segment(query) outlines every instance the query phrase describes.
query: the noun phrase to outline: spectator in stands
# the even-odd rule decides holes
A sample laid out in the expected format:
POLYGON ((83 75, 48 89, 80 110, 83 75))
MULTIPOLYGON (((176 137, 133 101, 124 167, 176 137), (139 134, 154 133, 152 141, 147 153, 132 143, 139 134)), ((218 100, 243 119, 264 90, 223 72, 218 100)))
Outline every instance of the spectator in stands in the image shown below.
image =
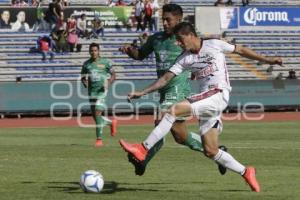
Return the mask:
POLYGON ((12 2, 12 6, 15 7, 28 7, 29 6, 27 2, 24 1, 26 0, 13 0, 12 2))
POLYGON ((217 6, 224 6, 225 4, 223 0, 217 0, 214 5, 217 6))
POLYGON ((53 0, 51 1, 53 2, 49 3, 48 8, 45 15, 45 20, 50 24, 50 28, 53 29, 54 29, 55 26, 58 19, 57 14, 56 16, 55 5, 55 1, 57 0, 53 0))
POLYGON ((81 14, 80 18, 77 19, 77 33, 79 37, 88 38, 89 38, 89 34, 87 29, 87 25, 86 16, 85 14, 81 14))
POLYGON ((62 30, 66 31, 67 29, 67 25, 65 21, 64 20, 64 15, 62 12, 59 18, 56 23, 55 28, 55 30, 62 30))
POLYGON ((0 28, 3 29, 11 29, 10 18, 10 12, 8 10, 4 10, 1 14, 0 24, 0 28))
POLYGON ((115 6, 127 6, 127 4, 122 0, 118 0, 115 4, 115 6))
POLYGON ((151 0, 147 0, 145 1, 144 16, 144 31, 146 28, 148 24, 148 30, 151 31, 153 30, 152 19, 153 9, 151 4, 151 0))
POLYGON ((53 42, 51 38, 49 38, 51 37, 46 35, 44 36, 40 36, 37 41, 37 45, 36 48, 38 51, 38 52, 42 54, 42 60, 45 61, 46 59, 47 54, 50 54, 50 59, 48 60, 53 60, 54 58, 54 52, 52 51, 53 49, 53 42))
POLYGON ((159 31, 159 18, 160 20, 159 12, 160 6, 159 8, 158 0, 151 0, 151 3, 153 11, 152 18, 153 30, 155 31, 159 31))
POLYGON ((143 0, 137 0, 135 4, 135 18, 137 23, 137 27, 136 31, 139 32, 137 31, 142 30, 143 32, 144 28, 144 27, 142 23, 143 19, 144 5, 143 0))
POLYGON ((292 68, 289 72, 289 77, 288 75, 287 79, 297 79, 295 70, 293 69, 292 68))
POLYGON ((32 0, 30 5, 33 7, 39 7, 40 5, 40 1, 38 0, 32 0))
POLYGON ((65 28, 65 26, 62 26, 58 29, 54 29, 56 30, 52 31, 51 35, 54 41, 55 41, 56 51, 57 52, 67 52, 69 49, 67 41, 67 38, 68 34, 65 28))
POLYGON ((95 17, 92 21, 92 28, 91 37, 93 37, 97 39, 99 35, 100 33, 102 38, 103 36, 104 38, 104 24, 100 18, 99 17, 95 17))
POLYGON ((79 39, 78 38, 78 34, 77 36, 76 30, 72 30, 71 32, 68 32, 67 41, 68 42, 69 50, 70 52, 74 52, 74 48, 76 48, 76 52, 80 52, 81 50, 82 45, 80 44, 78 44, 79 39))
POLYGON ((22 32, 23 31, 27 32, 32 31, 29 26, 28 23, 25 22, 26 16, 24 11, 19 11, 17 15, 17 19, 12 25, 12 30, 14 31, 18 31, 22 32))
POLYGON ((233 5, 233 4, 232 0, 228 0, 226 3, 226 5, 230 5, 229 6, 233 5))
POLYGON ((63 14, 64 7, 63 2, 62 0, 56 0, 56 2, 54 4, 54 13, 56 16, 57 20, 60 19, 63 14))
POLYGON ((266 72, 270 73, 274 72, 273 71, 274 66, 272 65, 271 65, 267 68, 266 72))
POLYGON ((34 23, 33 31, 45 31, 49 29, 48 23, 44 20, 45 16, 43 10, 39 1, 35 1, 38 3, 36 6, 37 20, 35 24, 34 23))
POLYGON ((77 28, 77 22, 74 15, 71 15, 69 19, 68 17, 67 24, 67 32, 72 32, 74 29, 76 32, 77 28))
POLYGON ((244 6, 250 5, 249 4, 249 0, 242 0, 243 7, 244 6))
POLYGON ((283 73, 281 72, 279 73, 278 74, 275 78, 275 80, 282 80, 283 78, 283 73))
POLYGON ((70 5, 70 4, 69 0, 63 0, 62 5, 63 3, 63 7, 66 7, 70 5))
POLYGON ((110 7, 111 7, 115 6, 115 2, 114 4, 113 0, 108 0, 107 2, 107 6, 110 7))

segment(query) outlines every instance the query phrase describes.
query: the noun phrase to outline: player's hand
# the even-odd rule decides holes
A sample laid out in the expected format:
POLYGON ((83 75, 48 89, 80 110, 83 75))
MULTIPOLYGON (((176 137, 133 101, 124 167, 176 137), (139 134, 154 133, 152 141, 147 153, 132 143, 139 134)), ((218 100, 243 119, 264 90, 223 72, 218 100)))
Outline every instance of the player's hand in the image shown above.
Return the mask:
POLYGON ((282 58, 278 57, 273 57, 272 59, 271 57, 269 64, 276 64, 282 66, 283 63, 282 58))
POLYGON ((82 80, 82 83, 85 88, 87 88, 88 84, 88 81, 86 80, 82 80))
POLYGON ((127 100, 128 98, 129 102, 131 99, 136 99, 141 97, 145 94, 142 92, 135 92, 128 94, 127 100))
POLYGON ((131 52, 133 47, 130 45, 124 45, 124 46, 119 48, 119 52, 120 51, 123 53, 129 54, 127 53, 131 52))

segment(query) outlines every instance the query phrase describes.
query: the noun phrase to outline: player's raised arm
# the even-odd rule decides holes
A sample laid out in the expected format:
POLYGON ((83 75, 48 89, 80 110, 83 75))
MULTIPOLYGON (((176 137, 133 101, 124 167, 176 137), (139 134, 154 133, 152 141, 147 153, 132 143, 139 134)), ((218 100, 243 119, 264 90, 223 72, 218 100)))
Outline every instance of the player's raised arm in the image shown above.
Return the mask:
POLYGON ((126 54, 130 57, 136 60, 142 60, 141 56, 139 55, 140 53, 139 54, 139 49, 135 48, 130 45, 125 45, 121 47, 120 46, 119 51, 121 51, 121 52, 126 54))
POLYGON ((167 72, 161 77, 149 86, 142 91, 140 92, 135 92, 128 94, 128 99, 139 98, 144 95, 155 91, 165 86, 175 75, 174 73, 169 71, 170 72, 167 72))
POLYGON ((282 59, 279 57, 266 57, 262 55, 256 53, 256 52, 249 48, 241 46, 242 45, 236 45, 236 47, 234 53, 236 53, 243 57, 254 60, 258 60, 258 61, 270 64, 275 64, 282 65, 282 59))

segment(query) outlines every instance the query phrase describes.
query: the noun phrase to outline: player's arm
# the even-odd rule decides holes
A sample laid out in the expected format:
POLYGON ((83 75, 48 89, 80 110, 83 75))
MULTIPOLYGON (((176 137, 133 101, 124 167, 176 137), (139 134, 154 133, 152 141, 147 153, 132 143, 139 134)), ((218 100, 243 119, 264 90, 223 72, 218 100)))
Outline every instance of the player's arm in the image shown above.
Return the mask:
POLYGON ((140 92, 135 92, 131 93, 128 95, 128 99, 139 98, 142 96, 155 91, 165 86, 175 75, 174 73, 169 71, 170 72, 167 72, 161 77, 149 86, 140 92))
POLYGON ((241 46, 242 45, 236 45, 234 52, 234 53, 238 54, 243 57, 250 59, 259 61, 265 63, 271 64, 275 64, 282 65, 282 59, 279 57, 266 57, 262 55, 256 53, 256 52, 249 48, 241 46))
POLYGON ((108 87, 114 82, 116 78, 116 74, 114 70, 113 69, 111 70, 110 71, 111 76, 108 80, 108 87))
POLYGON ((86 76, 84 75, 81 76, 81 81, 84 87, 87 88, 88 84, 88 81, 86 76))
POLYGON ((86 89, 88 85, 88 77, 85 65, 84 63, 81 70, 81 82, 86 89))
POLYGON ((124 47, 119 48, 120 51, 127 54, 130 57, 136 60, 142 60, 147 57, 147 56, 153 52, 153 37, 150 36, 147 40, 145 44, 140 48, 136 48, 129 45, 128 44, 123 46, 124 47))
POLYGON ((122 47, 118 49, 123 53, 127 54, 130 57, 136 60, 143 60, 142 56, 140 54, 139 49, 135 48, 130 45, 125 45, 122 47))

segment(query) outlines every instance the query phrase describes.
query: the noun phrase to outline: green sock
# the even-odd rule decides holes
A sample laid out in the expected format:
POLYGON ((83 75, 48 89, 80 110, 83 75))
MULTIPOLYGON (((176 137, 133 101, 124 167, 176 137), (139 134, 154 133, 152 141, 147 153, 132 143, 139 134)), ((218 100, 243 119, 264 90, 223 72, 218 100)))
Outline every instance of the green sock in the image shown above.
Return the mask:
POLYGON ((187 146, 191 149, 197 151, 203 152, 203 148, 201 138, 198 134, 191 132, 187 134, 189 135, 188 136, 187 138, 183 145, 187 146))
POLYGON ((148 163, 161 148, 163 146, 164 142, 164 138, 159 141, 149 150, 145 160, 143 162, 144 165, 147 165, 148 163))
POLYGON ((104 120, 102 116, 95 116, 96 130, 96 136, 98 139, 102 139, 103 132, 103 128, 106 124, 105 118, 104 120))

